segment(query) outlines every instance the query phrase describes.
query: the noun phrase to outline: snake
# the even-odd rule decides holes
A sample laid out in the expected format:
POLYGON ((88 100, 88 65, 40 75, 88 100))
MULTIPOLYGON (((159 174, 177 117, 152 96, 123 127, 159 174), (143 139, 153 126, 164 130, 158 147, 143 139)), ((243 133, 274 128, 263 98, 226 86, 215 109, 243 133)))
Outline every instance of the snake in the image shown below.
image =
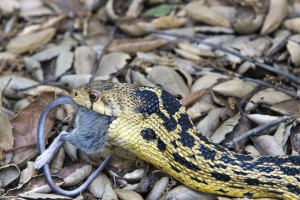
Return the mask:
MULTIPOLYGON (((185 108, 179 100, 163 89, 127 83, 118 83, 99 80, 78 87, 72 90, 71 97, 77 105, 94 111, 104 116, 110 117, 109 123, 107 127, 107 141, 114 145, 118 146, 130 151, 142 159, 148 162, 188 187, 201 192, 232 197, 245 197, 250 198, 271 197, 282 199, 300 199, 300 157, 295 155, 287 156, 265 156, 255 157, 245 154, 236 153, 218 144, 214 143, 197 129, 188 115, 185 108)), ((92 144, 94 152, 99 149, 92 144)))

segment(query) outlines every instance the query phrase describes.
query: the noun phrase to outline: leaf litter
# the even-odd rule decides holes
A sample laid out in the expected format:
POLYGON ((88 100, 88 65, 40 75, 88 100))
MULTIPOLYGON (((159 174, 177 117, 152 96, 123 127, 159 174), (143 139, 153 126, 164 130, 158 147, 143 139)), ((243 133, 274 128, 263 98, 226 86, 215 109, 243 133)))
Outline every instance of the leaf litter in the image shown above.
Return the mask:
MULTIPOLYGON (((33 1, 29 0, 7 2, 0 0, 0 82, 1 99, 0 158, 1 162, 0 175, 7 170, 14 172, 1 186, 0 193, 7 196, 20 196, 26 198, 46 198, 50 199, 63 198, 52 193, 46 195, 39 192, 50 192, 45 182, 36 183, 44 178, 31 166, 37 155, 36 140, 37 121, 44 107, 57 96, 68 95, 73 88, 94 79, 128 82, 163 88, 181 100, 197 128, 214 141, 226 146, 231 146, 232 150, 242 153, 256 155, 300 155, 300 139, 298 118, 299 108, 300 22, 299 13, 300 1, 279 1, 271 0, 266 3, 257 0, 227 1, 214 0, 208 1, 192 1, 188 3, 181 1, 132 0, 125 3, 119 0, 110 0, 105 2, 70 0, 33 1), (117 27, 117 32, 110 32, 117 27)), ((63 178, 69 177, 67 188, 76 186, 84 177, 88 176, 93 167, 97 167, 108 152, 115 155, 105 173, 100 175, 86 192, 81 193, 81 198, 86 198, 90 195, 95 198, 112 199, 163 199, 167 198, 188 199, 236 199, 196 192, 182 185, 133 155, 108 144, 107 150, 96 156, 87 155, 82 152, 78 152, 68 145, 64 145, 51 165, 51 170, 63 178), (82 171, 79 177, 69 175, 77 170, 82 171), (79 166, 74 163, 79 160, 85 165, 79 166)), ((46 127, 49 144, 60 131, 69 129, 72 125, 73 108, 63 107, 56 110, 57 114, 50 117, 46 127)))

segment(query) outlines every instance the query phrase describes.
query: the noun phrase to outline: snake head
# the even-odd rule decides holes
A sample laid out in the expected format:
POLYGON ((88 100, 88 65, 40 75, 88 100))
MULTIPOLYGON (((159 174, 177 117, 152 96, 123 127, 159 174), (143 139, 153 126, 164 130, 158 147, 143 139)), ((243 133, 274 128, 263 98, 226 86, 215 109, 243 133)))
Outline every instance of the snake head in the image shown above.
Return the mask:
POLYGON ((135 92, 139 86, 134 84, 118 83, 109 82, 109 81, 98 80, 91 83, 80 86, 74 89, 71 94, 72 99, 79 105, 93 110, 101 114, 116 117, 118 117, 124 114, 133 114, 137 113, 137 108, 140 104, 140 100, 136 97, 135 92))

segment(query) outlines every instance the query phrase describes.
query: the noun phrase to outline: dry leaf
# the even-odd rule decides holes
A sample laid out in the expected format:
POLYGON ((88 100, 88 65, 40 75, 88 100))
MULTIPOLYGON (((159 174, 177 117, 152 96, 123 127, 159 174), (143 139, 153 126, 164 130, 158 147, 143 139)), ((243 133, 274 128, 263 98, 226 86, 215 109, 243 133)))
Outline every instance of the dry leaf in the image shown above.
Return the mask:
POLYGON ((272 110, 284 115, 298 115, 300 112, 300 101, 298 100, 292 99, 290 100, 284 101, 277 103, 272 106, 271 107, 272 110))
POLYGON ((62 1, 58 0, 42 0, 43 2, 54 10, 59 13, 67 13, 71 12, 75 14, 76 15, 83 15, 87 13, 87 9, 80 1, 76 0, 66 0, 62 1))
POLYGON ((181 185, 174 188, 167 193, 165 199, 174 199, 178 200, 197 199, 214 200, 215 199, 215 195, 211 194, 207 194, 199 192, 198 192, 187 187, 182 185, 181 185))
POLYGON ((237 113, 237 114, 227 120, 220 126, 219 126, 217 130, 212 134, 211 139, 214 143, 221 143, 225 138, 228 133, 232 132, 235 127, 239 122, 240 118, 241 118, 240 113, 237 113))
POLYGON ((116 194, 110 185, 108 185, 110 184, 106 185, 105 190, 103 195, 102 200, 117 200, 118 198, 116 194))
POLYGON ((287 19, 283 22, 284 27, 289 30, 294 31, 298 33, 300 33, 300 17, 297 18, 287 19))
POLYGON ((256 106, 256 104, 263 103, 261 104, 273 105, 277 103, 285 101, 291 99, 291 97, 281 92, 275 90, 271 88, 267 88, 267 89, 259 91, 259 92, 252 96, 248 103, 246 104, 245 109, 247 111, 253 110, 256 106))
POLYGON ((278 28, 284 18, 285 18, 287 10, 287 0, 270 0, 270 4, 268 13, 266 17, 262 28, 260 33, 264 35, 270 33, 276 29, 278 28))
POLYGON ((70 69, 71 69, 73 61, 74 54, 72 52, 68 51, 64 51, 60 53, 56 61, 55 73, 55 77, 61 76, 64 73, 70 69))
POLYGON ((2 167, 0 167, 0 173, 1 187, 6 187, 20 177, 20 170, 18 166, 17 165, 9 164, 11 165, 6 165, 2 167))
POLYGON ((27 71, 31 74, 33 78, 36 78, 34 79, 38 81, 42 81, 44 80, 43 73, 41 66, 41 63, 35 59, 31 57, 23 57, 24 61, 27 71))
POLYGON ((264 136, 260 136, 254 139, 253 142, 256 148, 258 149, 262 156, 269 156, 267 155, 278 156, 285 155, 285 153, 281 146, 276 140, 273 136, 267 135, 262 135, 264 136))
MULTIPOLYGON (((9 120, 9 118, 3 110, 4 109, 0 108, 0 149, 10 149, 13 147, 14 141, 12 129, 12 126, 9 120)), ((1 108, 2 106, 2 105, 0 106, 1 108)))
POLYGON ((24 92, 18 90, 25 88, 30 87, 37 84, 37 82, 33 81, 33 80, 22 77, 10 76, 3 76, 1 77, 0 78, 0 91, 3 91, 3 96, 4 96, 15 99, 20 99, 24 97, 24 92), (4 90, 5 86, 7 88, 4 90))
POLYGON ((147 196, 145 200, 156 200, 161 198, 165 190, 166 190, 169 183, 169 177, 162 177, 161 179, 156 182, 152 189, 147 196))
POLYGON ((111 75, 117 72, 121 69, 127 64, 127 60, 128 60, 131 58, 129 54, 121 52, 114 52, 104 55, 99 66, 98 71, 97 69, 96 75, 99 75, 103 76, 107 75, 111 75))
POLYGON ((207 74, 209 75, 205 75, 195 81, 191 88, 191 91, 199 90, 208 89, 217 83, 218 80, 223 78, 227 78, 227 77, 220 74, 207 74))
POLYGON ((119 198, 125 200, 134 200, 132 199, 139 200, 143 200, 143 197, 139 194, 133 191, 126 190, 122 189, 116 189, 114 190, 119 198))
POLYGON ((76 74, 91 74, 96 60, 96 56, 94 52, 91 47, 85 46, 80 46, 75 49, 75 56, 74 67, 76 74))
POLYGON ((161 16, 163 17, 156 18, 151 21, 151 28, 156 29, 167 29, 178 28, 182 26, 187 22, 187 18, 181 18, 173 16, 161 16))
POLYGON ((180 95, 181 97, 185 96, 189 93, 189 89, 186 84, 182 77, 173 69, 169 67, 163 66, 154 66, 148 74, 148 79, 152 82, 161 86, 167 91, 173 95, 176 96, 180 95))
POLYGON ((197 100, 201 97, 206 93, 206 90, 197 90, 195 91, 194 91, 190 93, 180 100, 181 104, 187 107, 188 106, 197 100))
POLYGON ((230 23, 227 19, 226 17, 210 8, 202 5, 203 4, 199 1, 193 1, 195 2, 191 2, 185 7, 188 16, 197 21, 207 24, 211 25, 218 26, 230 27, 230 23))
POLYGON ((234 97, 241 98, 253 90, 256 85, 256 84, 249 82, 244 81, 240 79, 233 79, 235 80, 230 80, 219 84, 213 87, 213 91, 223 95, 224 96, 229 96, 234 97))
POLYGON ((32 51, 41 46, 48 43, 52 38, 55 34, 56 30, 53 28, 50 28, 37 32, 25 35, 19 36, 10 40, 6 47, 8 51, 17 54, 21 54, 30 51, 32 51))
POLYGON ((66 187, 69 186, 73 186, 84 180, 87 176, 88 177, 92 170, 92 166, 90 165, 84 165, 82 166, 74 171, 74 172, 70 174, 66 177, 64 178, 64 182, 62 186, 66 187))
POLYGON ((160 38, 156 38, 150 37, 152 38, 134 39, 114 40, 112 42, 109 46, 108 49, 110 51, 116 51, 132 53, 135 52, 145 52, 153 50, 158 48, 168 43, 168 40, 160 38))
POLYGON ((197 129, 203 134, 210 138, 213 133, 216 129, 218 127, 226 120, 234 115, 234 111, 227 108, 216 108, 209 111, 209 113, 196 125, 197 129))
MULTIPOLYGON (((41 112, 55 97, 55 94, 52 92, 49 93, 42 93, 38 99, 31 103, 18 114, 15 118, 11 120, 13 127, 13 134, 15 138, 14 148, 17 148, 37 143, 37 127, 41 112)), ((12 162, 21 165, 25 164, 27 161, 36 155, 36 147, 28 147, 14 152, 14 156, 12 162)), ((54 121, 53 119, 48 119, 45 125, 45 136, 47 136, 53 125, 54 121)))
POLYGON ((287 45, 288 46, 286 46, 291 58, 291 60, 294 65, 298 67, 300 66, 300 44, 299 46, 300 38, 300 34, 296 34, 298 35, 294 35, 290 37, 291 40, 288 40, 287 45), (294 41, 291 41, 292 39, 294 41))
POLYGON ((57 56, 63 51, 69 51, 71 49, 71 45, 69 44, 63 44, 59 45, 56 45, 52 46, 52 45, 42 51, 39 51, 31 57, 39 61, 46 61, 51 59, 57 56))
POLYGON ((105 191, 106 186, 108 185, 112 186, 112 184, 109 179, 105 174, 102 173, 101 172, 91 184, 88 189, 96 198, 102 198, 105 191))

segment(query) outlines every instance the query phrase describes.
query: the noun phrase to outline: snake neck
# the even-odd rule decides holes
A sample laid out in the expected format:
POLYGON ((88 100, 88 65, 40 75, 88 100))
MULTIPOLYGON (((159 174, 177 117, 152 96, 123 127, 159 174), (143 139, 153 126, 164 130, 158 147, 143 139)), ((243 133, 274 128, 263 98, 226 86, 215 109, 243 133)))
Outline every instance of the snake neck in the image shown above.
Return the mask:
POLYGON ((108 132, 108 137, 111 142, 128 150, 167 173, 179 181, 190 187, 203 192, 211 193, 229 196, 242 197, 244 196, 252 198, 259 197, 279 197, 287 199, 299 199, 300 195, 300 187, 296 184, 300 179, 300 160, 298 156, 282 157, 271 157, 273 156, 255 158, 249 155, 236 154, 211 141, 198 131, 186 113, 185 108, 173 97, 164 91, 146 88, 145 90, 138 91, 136 95, 145 102, 139 109, 139 114, 133 114, 123 115, 112 122, 108 132))

